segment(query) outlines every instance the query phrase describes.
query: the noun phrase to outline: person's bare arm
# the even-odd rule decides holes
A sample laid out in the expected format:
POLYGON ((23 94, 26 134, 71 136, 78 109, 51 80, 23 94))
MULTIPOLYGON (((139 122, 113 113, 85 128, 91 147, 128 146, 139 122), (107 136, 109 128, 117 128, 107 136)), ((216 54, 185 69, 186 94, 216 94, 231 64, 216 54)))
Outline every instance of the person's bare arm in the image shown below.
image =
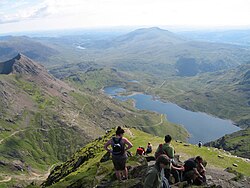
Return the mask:
POLYGON ((125 152, 126 151, 133 147, 133 145, 127 138, 123 138, 123 140, 125 144, 127 147, 125 148, 125 152))
POLYGON ((175 170, 184 171, 185 170, 184 166, 178 167, 175 166, 171 164, 171 168, 175 170))
POLYGON ((104 145, 104 149, 111 153, 113 151, 109 149, 108 146, 111 145, 111 140, 110 140, 104 145))
POLYGON ((202 163, 200 163, 201 171, 202 172, 206 172, 206 170, 202 163))
POLYGON ((198 172, 197 168, 194 168, 194 170, 195 174, 201 178, 202 178, 201 174, 198 172))

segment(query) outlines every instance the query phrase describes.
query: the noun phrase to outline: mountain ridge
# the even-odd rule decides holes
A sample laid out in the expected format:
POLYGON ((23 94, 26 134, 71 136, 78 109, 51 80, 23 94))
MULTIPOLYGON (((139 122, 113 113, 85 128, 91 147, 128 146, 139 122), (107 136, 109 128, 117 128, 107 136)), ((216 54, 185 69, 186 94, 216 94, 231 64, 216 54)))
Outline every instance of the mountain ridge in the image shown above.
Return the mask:
POLYGON ((17 73, 22 74, 27 74, 36 75, 43 69, 44 72, 45 70, 42 66, 35 62, 34 62, 30 59, 21 53, 17 53, 19 54, 12 59, 4 62, 0 62, 0 74, 8 74, 13 73, 13 74, 17 73))
MULTIPOLYGON (((14 186, 16 181, 25 184, 33 179, 31 178, 26 178, 26 183, 24 177, 29 177, 33 174, 44 174, 53 164, 65 161, 79 149, 92 140, 103 134, 106 130, 116 126, 128 126, 139 127, 148 132, 159 135, 166 131, 170 132, 181 140, 185 140, 188 136, 186 130, 179 126, 170 123, 166 120, 160 121, 162 116, 153 112, 140 111, 136 110, 130 102, 119 103, 98 91, 93 91, 87 88, 75 86, 69 82, 66 83, 53 77, 45 68, 39 66, 35 74, 33 70, 23 65, 34 67, 38 64, 21 54, 10 60, 14 64, 19 66, 18 71, 8 74, 0 74, 0 172, 1 170, 0 179, 5 175, 13 177, 8 184, 14 186), (155 124, 159 124, 159 126, 149 127, 155 124)), ((114 75, 106 78, 110 84, 114 83, 113 76, 119 76, 120 73, 114 70, 110 70, 87 68, 84 78, 90 77, 89 85, 93 84, 92 79, 99 75, 103 71, 102 76, 108 71, 114 75)), ((44 175, 39 177, 44 179, 44 175)))

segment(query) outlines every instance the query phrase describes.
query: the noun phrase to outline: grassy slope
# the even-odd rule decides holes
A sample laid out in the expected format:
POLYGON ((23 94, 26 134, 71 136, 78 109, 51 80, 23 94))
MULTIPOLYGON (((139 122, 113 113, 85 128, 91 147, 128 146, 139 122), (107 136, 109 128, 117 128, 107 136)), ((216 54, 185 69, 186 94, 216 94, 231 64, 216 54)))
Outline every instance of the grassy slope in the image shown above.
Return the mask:
MULTIPOLYGON (((55 188, 71 186, 83 185, 83 184, 87 187, 93 186, 100 182, 101 179, 112 179, 113 169, 112 162, 110 161, 102 163, 99 162, 102 157, 105 153, 103 145, 108 139, 112 134, 109 134, 104 136, 102 140, 99 141, 97 140, 88 145, 75 154, 69 161, 60 166, 55 168, 50 178, 57 177, 73 168, 74 164, 79 160, 79 157, 84 156, 90 151, 94 152, 95 156, 84 163, 80 167, 73 170, 74 171, 65 176, 61 176, 60 182, 53 184, 51 187, 55 188)), ((208 167, 217 167, 222 169, 230 167, 250 177, 249 169, 250 163, 243 160, 230 155, 226 152, 213 148, 209 148, 205 147, 199 148, 193 145, 186 146, 182 143, 173 141, 173 146, 175 147, 176 153, 181 155, 181 160, 183 161, 192 156, 201 155, 208 163, 208 167), (238 163, 238 168, 232 166, 233 163, 238 163), (216 156, 220 155, 224 157, 224 159, 221 159, 216 156)), ((162 143, 163 138, 153 136, 144 132, 135 129, 131 129, 127 132, 126 136, 133 143, 134 147, 131 149, 132 153, 135 153, 137 147, 143 145, 141 146, 145 146, 149 140, 153 145, 155 150, 159 143, 162 143)), ((130 165, 133 163, 133 158, 127 163, 130 165)))
POLYGON ((209 74, 202 74, 202 75, 189 78, 179 78, 167 80, 161 87, 152 87, 147 91, 159 96, 164 100, 169 100, 175 102, 181 106, 196 111, 200 111, 215 115, 222 118, 231 119, 242 127, 246 127, 250 125, 250 121, 249 98, 249 91, 247 91, 249 84, 242 85, 242 80, 241 76, 246 73, 250 68, 249 64, 238 68, 244 68, 243 72, 236 69, 226 72, 217 73, 209 74))
POLYGON ((230 152, 235 155, 242 156, 249 158, 250 158, 250 129, 248 128, 249 129, 242 130, 235 133, 229 134, 231 135, 226 135, 219 139, 215 141, 208 143, 207 145, 219 148, 222 148, 230 152))
MULTIPOLYGON (((11 176, 15 174, 29 177, 27 166, 31 167, 32 171, 41 174, 45 173, 51 165, 65 160, 83 146, 86 142, 95 138, 104 133, 106 129, 120 125, 121 126, 136 127, 156 135, 163 136, 165 132, 169 132, 178 139, 183 140, 187 139, 187 132, 179 126, 170 123, 165 120, 162 115, 151 112, 143 111, 139 111, 134 108, 130 101, 121 103, 99 93, 74 91, 68 93, 66 98, 63 99, 49 95, 33 82, 27 81, 21 78, 13 76, 1 76, 1 80, 7 80, 16 91, 27 97, 32 104, 29 108, 23 110, 20 116, 16 117, 12 109, 12 103, 7 110, 2 105, 3 116, 0 120, 2 128, 9 129, 11 131, 0 131, 0 140, 5 139, 0 146, 0 160, 11 164, 15 161, 23 161, 24 168, 24 172, 9 170, 12 168, 0 166, 1 170, 0 177, 4 174, 11 176), (10 123, 5 120, 6 117, 14 120, 16 123, 10 123), (16 131, 20 131, 13 135, 16 131)), ((94 88, 103 86, 92 82, 87 82, 94 88)), ((11 182, 7 183, 9 186, 13 186, 17 180, 14 178, 11 182)), ((106 84, 106 80, 102 80, 101 84, 106 84)), ((98 76, 100 74, 93 74, 98 76)))

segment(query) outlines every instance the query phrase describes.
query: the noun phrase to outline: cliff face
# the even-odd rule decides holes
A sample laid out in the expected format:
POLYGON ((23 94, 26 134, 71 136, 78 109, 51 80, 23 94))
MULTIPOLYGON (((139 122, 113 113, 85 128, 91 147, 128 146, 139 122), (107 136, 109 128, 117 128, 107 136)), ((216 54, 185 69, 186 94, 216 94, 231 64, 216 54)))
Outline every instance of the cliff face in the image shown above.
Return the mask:
POLYGON ((42 66, 37 63, 34 62, 30 59, 23 55, 19 53, 17 56, 10 60, 5 62, 0 63, 0 74, 9 74, 13 73, 26 74, 36 75, 41 71, 45 71, 45 70, 42 66))

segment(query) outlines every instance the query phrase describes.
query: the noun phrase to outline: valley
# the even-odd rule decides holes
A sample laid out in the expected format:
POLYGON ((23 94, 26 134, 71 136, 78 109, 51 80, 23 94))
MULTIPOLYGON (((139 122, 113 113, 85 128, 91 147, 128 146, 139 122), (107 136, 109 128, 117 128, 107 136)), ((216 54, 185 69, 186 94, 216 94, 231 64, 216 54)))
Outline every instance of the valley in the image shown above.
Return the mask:
MULTIPOLYGON (((127 33, 97 33, 56 37, 0 37, 0 103, 0 185, 10 187, 18 184, 27 185, 34 181, 38 184, 43 182, 51 171, 50 177, 59 175, 56 183, 59 179, 63 181, 51 187, 76 185, 80 182, 88 182, 92 185, 96 185, 103 179, 102 174, 94 183, 88 179, 103 169, 96 169, 89 171, 89 165, 96 165, 104 154, 102 147, 97 143, 98 138, 105 136, 105 132, 118 126, 125 127, 132 131, 130 138, 137 144, 143 144, 152 137, 155 146, 161 142, 163 136, 170 133, 176 141, 175 146, 184 159, 200 153, 206 157, 210 163, 221 170, 230 167, 245 175, 250 176, 244 167, 249 165, 246 159, 235 157, 225 151, 205 147, 199 150, 196 146, 184 143, 189 141, 195 145, 203 136, 203 142, 213 141, 206 145, 225 149, 235 155, 249 158, 250 100, 249 86, 250 58, 250 47, 241 45, 203 41, 195 41, 162 29, 154 27, 140 29, 127 33), (139 94, 146 96, 151 95, 154 99, 177 105, 190 113, 202 112, 212 116, 206 125, 201 119, 197 123, 191 122, 191 126, 208 135, 209 139, 202 134, 190 141, 191 134, 182 126, 180 121, 172 121, 170 112, 160 111, 164 104, 153 105, 152 109, 138 108, 138 104, 134 100, 139 94), (93 145, 92 141, 98 145, 98 154, 89 158, 89 162, 82 161, 82 165, 72 169, 68 164, 74 164, 87 148, 93 145), (121 96, 115 95, 111 97, 106 95, 102 91, 111 86, 127 89, 121 96), (212 122, 211 119, 217 117, 227 120, 231 120, 230 125, 220 126, 218 122, 212 122), (218 155, 224 155, 225 163, 216 162, 218 155), (129 100, 123 101, 115 99, 123 97, 129 100), (240 165, 236 168, 232 167, 233 162, 240 165), (60 168, 66 165, 68 172, 60 168), (208 132, 209 127, 216 132, 208 132), (222 130, 220 134, 215 134, 220 129, 222 130)), ((175 113, 182 117, 184 122, 187 117, 179 111, 175 113)), ((109 170, 110 164, 106 163, 103 168, 109 170)), ((110 178, 111 174, 105 174, 110 178)), ((50 178, 46 182, 49 184, 50 178)))

